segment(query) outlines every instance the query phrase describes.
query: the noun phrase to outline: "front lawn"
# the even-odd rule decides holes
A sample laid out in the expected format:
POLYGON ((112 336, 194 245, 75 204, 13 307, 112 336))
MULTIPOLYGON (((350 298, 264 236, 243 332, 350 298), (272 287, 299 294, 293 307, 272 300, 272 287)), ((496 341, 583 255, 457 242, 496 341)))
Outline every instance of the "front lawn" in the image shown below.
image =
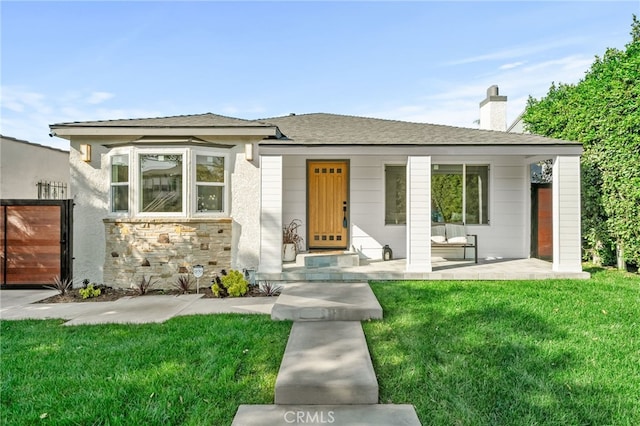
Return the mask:
POLYGON ((430 425, 638 425, 640 419, 640 276, 592 270, 593 278, 587 281, 573 280, 488 282, 372 282, 372 287, 384 309, 385 321, 366 323, 365 329, 380 387, 380 403, 414 403, 421 423, 430 425))
MULTIPOLYGON (((380 282, 371 284, 383 307, 385 319, 363 324, 380 386, 380 403, 413 403, 423 425, 640 425, 640 276, 595 271, 591 280, 510 281, 506 282, 380 282)), ((292 324, 272 321, 268 316, 240 315, 176 317, 163 324, 62 326, 62 321, 0 321, 0 424, 165 425, 229 425, 239 404, 273 404, 275 380, 292 324)))
POLYGON ((268 316, 215 315, 178 317, 161 324, 123 325, 62 326, 62 321, 0 321, 1 363, 0 404, 0 425, 46 424, 57 425, 226 425, 231 423, 239 404, 273 404, 275 381, 290 329, 291 323, 271 321, 268 316))

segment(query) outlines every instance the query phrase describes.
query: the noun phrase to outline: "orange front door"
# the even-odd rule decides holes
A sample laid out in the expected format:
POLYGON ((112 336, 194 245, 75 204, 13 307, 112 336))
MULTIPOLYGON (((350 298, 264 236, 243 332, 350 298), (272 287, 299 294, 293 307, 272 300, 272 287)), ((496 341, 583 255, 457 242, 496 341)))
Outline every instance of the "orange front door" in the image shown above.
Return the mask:
POLYGON ((308 214, 308 234, 309 248, 343 249, 347 248, 348 240, 348 174, 348 161, 327 161, 309 160, 307 164, 308 204, 307 208, 308 214))

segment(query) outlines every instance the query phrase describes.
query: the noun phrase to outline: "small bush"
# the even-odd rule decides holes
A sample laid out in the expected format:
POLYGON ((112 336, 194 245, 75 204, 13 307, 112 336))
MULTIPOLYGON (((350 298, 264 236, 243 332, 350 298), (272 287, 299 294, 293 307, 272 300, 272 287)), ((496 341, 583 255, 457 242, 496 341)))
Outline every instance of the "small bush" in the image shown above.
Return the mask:
POLYGON ((98 288, 94 288, 94 284, 93 283, 86 285, 86 288, 83 288, 79 289, 79 293, 82 297, 84 299, 100 296, 102 291, 98 288))
POLYGON ((145 295, 151 288, 157 284, 158 280, 153 281, 151 277, 147 278, 143 275, 139 283, 135 284, 132 285, 132 286, 136 292, 140 295, 145 295))
POLYGON ((53 286, 46 286, 46 288, 52 289, 58 291, 59 295, 64 296, 68 290, 70 290, 73 286, 73 281, 68 278, 61 279, 58 275, 53 278, 53 286))
POLYGON ((248 283, 244 276, 240 271, 232 270, 227 273, 225 270, 221 270, 222 277, 216 277, 211 288, 216 297, 225 297, 229 296, 234 297, 244 296, 248 290, 248 283))
POLYGON ((265 296, 271 297, 274 296, 278 296, 280 295, 282 290, 282 286, 279 285, 268 281, 264 281, 259 284, 259 292, 265 296))
POLYGON ((175 283, 173 284, 174 288, 178 289, 182 294, 188 294, 191 288, 192 280, 191 282, 191 277, 188 275, 182 275, 177 278, 177 279, 175 283))

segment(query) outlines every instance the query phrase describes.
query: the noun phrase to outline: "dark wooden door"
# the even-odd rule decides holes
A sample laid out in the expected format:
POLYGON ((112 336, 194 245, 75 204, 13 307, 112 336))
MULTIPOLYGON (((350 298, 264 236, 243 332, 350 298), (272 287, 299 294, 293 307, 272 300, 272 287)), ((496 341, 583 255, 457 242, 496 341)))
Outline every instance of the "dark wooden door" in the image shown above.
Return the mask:
POLYGON ((309 248, 334 249, 343 249, 347 247, 348 235, 348 161, 320 161, 308 160, 308 204, 307 208, 308 216, 308 236, 309 248))
POLYGON ((72 279, 72 200, 3 200, 0 209, 0 283, 3 288, 51 285, 55 277, 72 279))
POLYGON ((553 235, 552 188, 551 184, 532 184, 532 220, 531 253, 532 257, 548 260, 553 259, 553 235))

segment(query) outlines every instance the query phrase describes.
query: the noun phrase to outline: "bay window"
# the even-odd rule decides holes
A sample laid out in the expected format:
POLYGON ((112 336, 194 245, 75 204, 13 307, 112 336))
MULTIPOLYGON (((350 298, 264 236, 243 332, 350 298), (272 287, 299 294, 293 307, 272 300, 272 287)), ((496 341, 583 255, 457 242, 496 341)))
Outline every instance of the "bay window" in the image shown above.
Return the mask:
POLYGON ((127 214, 132 217, 159 216, 175 216, 188 217, 194 215, 216 215, 227 214, 228 170, 228 156, 224 150, 213 148, 162 148, 131 147, 115 149, 110 157, 110 200, 111 212, 115 214, 127 214))
POLYGON ((168 155, 160 154, 140 154, 139 158, 140 172, 140 211, 145 212, 169 212, 174 213, 183 211, 183 164, 182 155, 178 154, 172 154, 168 155))

